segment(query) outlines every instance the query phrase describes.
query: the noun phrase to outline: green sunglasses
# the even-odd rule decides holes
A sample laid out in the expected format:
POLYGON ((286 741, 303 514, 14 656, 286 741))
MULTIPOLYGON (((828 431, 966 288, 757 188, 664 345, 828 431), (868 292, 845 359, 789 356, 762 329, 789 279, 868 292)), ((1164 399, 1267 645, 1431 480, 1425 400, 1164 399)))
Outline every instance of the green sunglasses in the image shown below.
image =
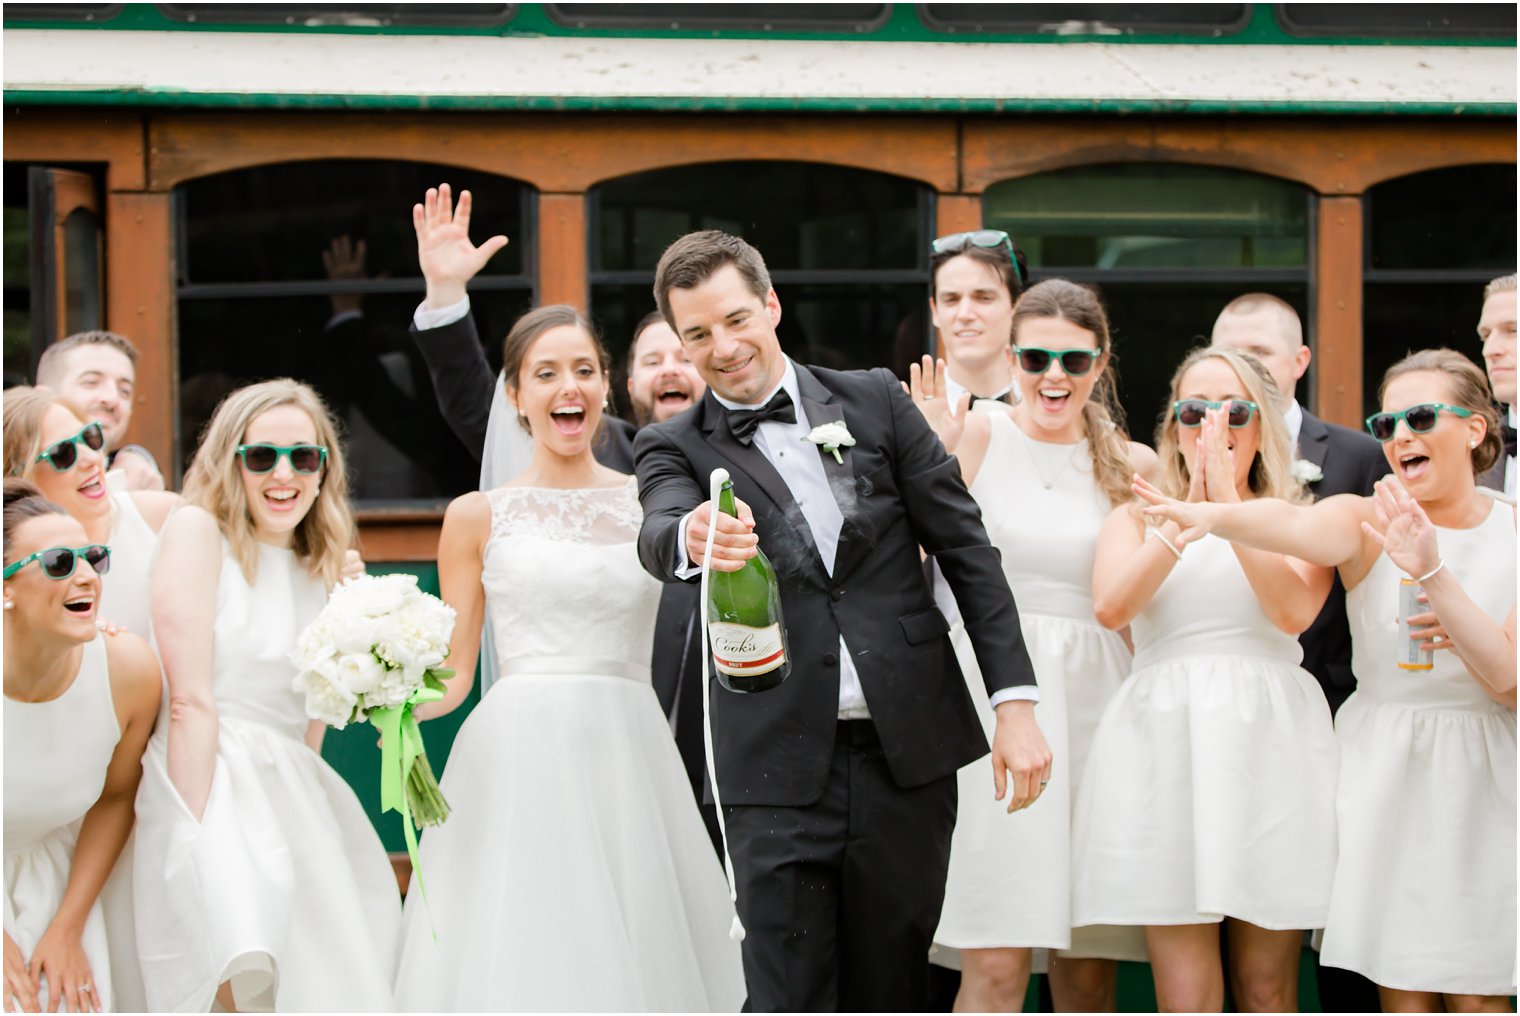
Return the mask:
POLYGON ((1402 418, 1412 433, 1419 434, 1429 433, 1438 423, 1439 413, 1444 410, 1462 418, 1473 416, 1472 411, 1464 408, 1437 403, 1416 404, 1398 412, 1385 412, 1374 414, 1365 420, 1366 429, 1379 441, 1386 443, 1394 437, 1398 423, 1402 418))
POLYGON ((104 445, 103 429, 99 422, 91 422, 83 427, 76 435, 54 443, 38 454, 34 462, 47 461, 57 472, 65 472, 74 467, 78 460, 78 448, 82 445, 96 451, 102 450, 104 445))
POLYGON ((1201 426, 1205 419, 1209 410, 1215 410, 1228 406, 1228 426, 1233 429, 1246 427, 1260 407, 1254 402, 1238 399, 1232 399, 1221 402, 1198 399, 1185 399, 1173 402, 1173 409, 1180 425, 1189 428, 1201 426))
POLYGON ((236 452, 241 457, 244 468, 251 473, 262 474, 273 471, 281 457, 287 458, 294 472, 305 475, 317 473, 325 462, 328 452, 325 446, 306 444, 283 446, 265 443, 237 445, 236 452))
POLYGON ((1003 248, 1014 267, 1022 285, 1028 283, 1019 264, 1012 239, 1006 231, 993 229, 976 230, 954 233, 939 237, 931 241, 931 253, 936 255, 951 253, 962 253, 969 245, 989 249, 1003 248))
POLYGON ((78 560, 83 558, 99 576, 109 572, 110 560, 110 547, 103 545, 90 545, 82 548, 53 547, 38 551, 5 567, 3 577, 7 580, 32 561, 38 561, 47 577, 57 580, 67 579, 74 573, 78 560))
POLYGON ((1073 377, 1083 376, 1091 370, 1098 352, 1096 350, 1079 348, 1060 350, 1050 350, 1037 347, 1026 347, 1020 346, 1013 349, 1023 372, 1034 374, 1043 374, 1047 372, 1053 359, 1059 359, 1062 369, 1066 375, 1073 377))

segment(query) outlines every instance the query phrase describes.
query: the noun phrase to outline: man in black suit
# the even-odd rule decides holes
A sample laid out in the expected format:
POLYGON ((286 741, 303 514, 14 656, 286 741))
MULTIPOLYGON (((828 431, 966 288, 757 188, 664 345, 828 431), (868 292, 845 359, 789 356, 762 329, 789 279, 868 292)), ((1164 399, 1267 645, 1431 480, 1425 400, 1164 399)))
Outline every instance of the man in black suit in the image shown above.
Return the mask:
MULTIPOLYGON (((1295 310, 1281 298, 1263 293, 1251 293, 1233 299, 1219 314, 1212 333, 1212 344, 1251 353, 1267 367, 1287 402, 1286 421, 1297 448, 1294 473, 1307 481, 1308 490, 1317 499, 1344 493, 1372 495, 1374 482, 1391 471, 1379 443, 1367 434, 1323 421, 1302 408, 1295 398, 1296 384, 1308 368, 1312 353, 1303 340, 1302 324, 1295 310)), ((1356 687, 1351 666, 1351 639, 1346 611, 1344 586, 1336 573, 1327 601, 1311 626, 1300 637, 1304 668, 1319 681, 1333 715, 1356 687)), ((1349 971, 1319 966, 1319 987, 1324 1011, 1376 1012, 1380 1007, 1377 989, 1369 980, 1349 971)))
POLYGON ((709 388, 697 409, 639 432, 635 453, 645 518, 638 549, 646 570, 667 581, 696 580, 709 525, 716 529, 712 568, 735 571, 763 544, 778 577, 792 667, 785 684, 764 693, 742 696, 710 686, 716 772, 743 925, 745 970, 751 1010, 917 1010, 927 1004, 927 955, 942 902, 956 809, 956 770, 988 750, 920 560, 920 545, 935 557, 957 598, 997 715, 992 762, 1000 800, 1011 770, 1011 809, 1033 803, 1050 772, 1050 752, 1033 719, 1034 680, 1011 592, 957 467, 889 371, 834 371, 796 365, 782 353, 775 329, 782 311, 760 254, 738 237, 706 230, 679 239, 663 254, 656 273, 655 299, 709 388), (742 519, 715 513, 706 493, 709 474, 721 466, 732 475, 742 519), (832 422, 849 431, 828 444, 813 429, 832 422))
POLYGON ((1483 307, 1477 329, 1482 344, 1482 354, 1493 394, 1505 411, 1501 425, 1505 454, 1478 479, 1482 485, 1514 497, 1516 493, 1516 355, 1517 321, 1516 276, 1511 274, 1493 280, 1485 287, 1483 307))

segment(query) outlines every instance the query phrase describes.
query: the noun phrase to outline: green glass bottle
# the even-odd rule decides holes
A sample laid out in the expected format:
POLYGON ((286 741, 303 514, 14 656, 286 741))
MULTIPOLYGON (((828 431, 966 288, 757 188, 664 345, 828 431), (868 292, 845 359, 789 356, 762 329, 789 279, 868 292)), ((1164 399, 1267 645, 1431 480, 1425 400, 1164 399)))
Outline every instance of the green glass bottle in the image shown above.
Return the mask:
MULTIPOLYGON (((708 632, 713 661, 721 685, 731 691, 748 693, 765 691, 779 686, 790 672, 790 660, 781 609, 779 589, 772 566, 762 551, 735 572, 710 571, 708 581, 708 632)), ((721 512, 737 517, 731 481, 723 481, 717 506, 721 512)))

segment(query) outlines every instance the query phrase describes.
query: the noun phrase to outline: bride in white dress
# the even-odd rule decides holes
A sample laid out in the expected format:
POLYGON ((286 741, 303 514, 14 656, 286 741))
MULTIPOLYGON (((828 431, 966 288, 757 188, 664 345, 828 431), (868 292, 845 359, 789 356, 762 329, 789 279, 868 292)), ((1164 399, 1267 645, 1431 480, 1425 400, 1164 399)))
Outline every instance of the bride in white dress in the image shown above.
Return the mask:
POLYGON ((459 612, 449 662, 456 672, 444 701, 417 710, 423 720, 452 711, 470 691, 482 621, 488 615, 500 659, 496 680, 460 730, 441 782, 453 812, 446 824, 425 833, 410 893, 396 993, 399 1008, 418 1011, 737 1011, 744 997, 739 949, 727 934, 734 915, 721 868, 714 856, 669 730, 650 684, 650 649, 660 586, 639 566, 634 545, 642 518, 634 479, 597 464, 590 450, 608 391, 606 354, 574 309, 555 305, 525 314, 505 340, 504 371, 523 426, 533 434, 532 462, 505 486, 457 498, 446 514, 438 553, 442 594, 459 612))

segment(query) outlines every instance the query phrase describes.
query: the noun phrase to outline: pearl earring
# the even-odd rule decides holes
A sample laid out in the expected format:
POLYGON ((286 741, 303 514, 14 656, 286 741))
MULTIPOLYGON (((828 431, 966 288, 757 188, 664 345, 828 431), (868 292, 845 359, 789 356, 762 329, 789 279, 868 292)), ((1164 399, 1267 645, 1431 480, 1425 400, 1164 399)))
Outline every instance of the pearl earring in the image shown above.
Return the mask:
POLYGON ((13 601, 7 600, 4 603, 4 609, 9 610, 13 609, 14 605, 13 601))

